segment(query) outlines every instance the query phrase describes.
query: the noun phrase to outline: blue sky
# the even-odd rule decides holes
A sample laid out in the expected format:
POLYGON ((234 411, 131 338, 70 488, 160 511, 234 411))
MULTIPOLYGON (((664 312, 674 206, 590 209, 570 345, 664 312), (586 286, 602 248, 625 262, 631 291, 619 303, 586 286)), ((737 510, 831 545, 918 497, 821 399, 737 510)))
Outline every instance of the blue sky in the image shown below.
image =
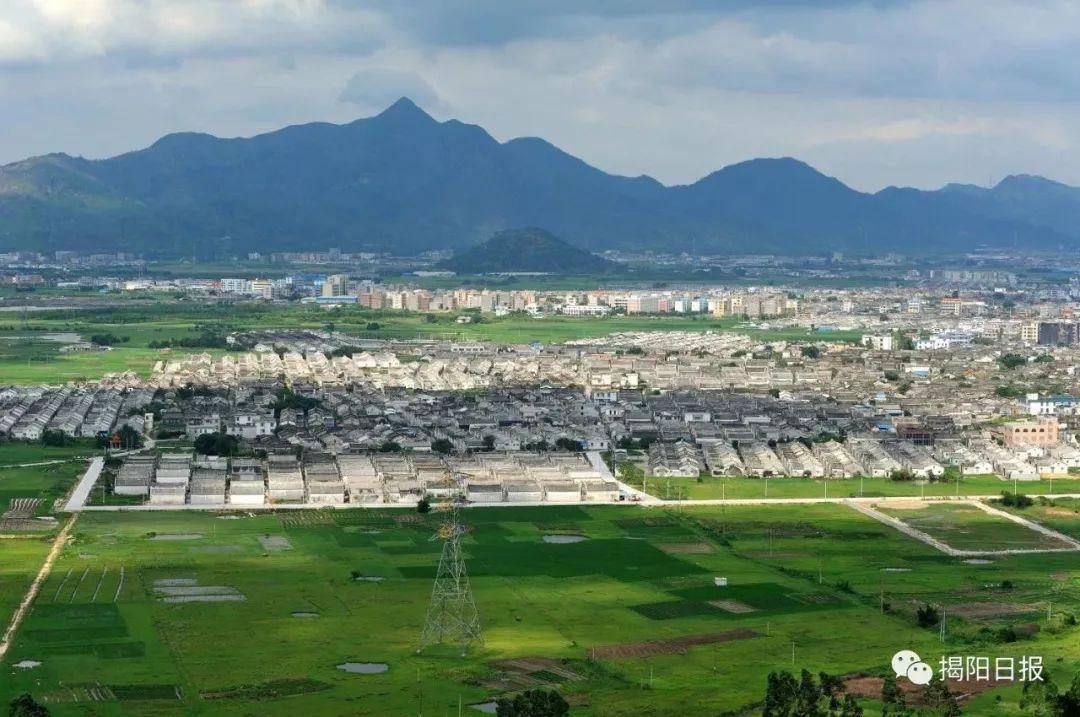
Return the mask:
POLYGON ((890 184, 935 187, 951 181, 987 184, 1012 173, 1036 173, 1080 185, 1080 3, 991 0, 873 1, 695 0, 596 2, 550 0, 5 0, 0 5, 0 164, 53 150, 98 158, 145 146, 166 132, 190 130, 240 137, 310 120, 341 122, 373 114, 405 94, 436 116, 479 123, 499 139, 537 135, 605 170, 628 175, 649 174, 666 183, 687 183, 722 166, 756 156, 796 156, 860 189, 875 190, 890 184))

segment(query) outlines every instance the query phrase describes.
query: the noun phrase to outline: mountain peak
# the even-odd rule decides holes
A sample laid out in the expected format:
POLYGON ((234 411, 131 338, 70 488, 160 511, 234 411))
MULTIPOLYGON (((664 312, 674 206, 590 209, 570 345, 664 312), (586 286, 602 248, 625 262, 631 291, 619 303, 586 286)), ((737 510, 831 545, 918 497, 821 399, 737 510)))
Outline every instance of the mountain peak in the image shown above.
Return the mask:
POLYGON ((1026 174, 1013 174, 1005 177, 997 184, 992 188, 996 190, 1024 188, 1059 188, 1068 186, 1061 183, 1038 175, 1026 174))
POLYGON ((399 121, 408 120, 414 121, 419 120, 430 122, 436 121, 419 106, 409 98, 403 96, 397 100, 376 116, 377 118, 392 119, 399 121))

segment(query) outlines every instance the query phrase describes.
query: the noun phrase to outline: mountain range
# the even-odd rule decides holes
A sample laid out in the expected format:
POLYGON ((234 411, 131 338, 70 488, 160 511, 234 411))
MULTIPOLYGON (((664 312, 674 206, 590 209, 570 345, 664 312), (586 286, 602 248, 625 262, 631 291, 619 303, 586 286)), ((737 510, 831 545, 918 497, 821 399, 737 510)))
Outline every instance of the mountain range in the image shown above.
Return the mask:
POLYGON ((100 161, 53 153, 0 167, 0 250, 128 251, 155 257, 223 258, 245 252, 326 249, 384 251, 402 255, 435 249, 461 250, 509 227, 541 227, 590 252, 614 249, 703 253, 951 253, 983 248, 1059 249, 1080 246, 1080 189, 1039 177, 1014 174, 991 188, 953 184, 934 191, 891 187, 875 193, 859 192, 793 158, 755 159, 727 166, 689 185, 666 186, 648 176, 626 177, 606 173, 538 138, 520 138, 500 143, 479 127, 454 120, 439 122, 404 97, 376 116, 341 125, 314 122, 248 138, 226 139, 195 133, 169 134, 147 148, 100 161))

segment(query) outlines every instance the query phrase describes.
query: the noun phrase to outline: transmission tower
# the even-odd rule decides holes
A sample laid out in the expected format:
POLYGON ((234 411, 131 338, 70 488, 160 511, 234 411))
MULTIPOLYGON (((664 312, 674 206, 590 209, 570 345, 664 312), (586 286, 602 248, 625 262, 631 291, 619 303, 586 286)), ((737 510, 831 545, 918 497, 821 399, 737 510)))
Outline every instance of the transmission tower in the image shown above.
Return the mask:
POLYGON ((459 508, 464 499, 463 480, 458 476, 455 480, 455 491, 445 519, 436 535, 431 538, 444 540, 442 555, 433 587, 425 624, 421 639, 420 650, 434 644, 458 643, 464 656, 470 643, 483 644, 479 617, 472 593, 460 544, 460 537, 467 531, 459 520, 459 508))

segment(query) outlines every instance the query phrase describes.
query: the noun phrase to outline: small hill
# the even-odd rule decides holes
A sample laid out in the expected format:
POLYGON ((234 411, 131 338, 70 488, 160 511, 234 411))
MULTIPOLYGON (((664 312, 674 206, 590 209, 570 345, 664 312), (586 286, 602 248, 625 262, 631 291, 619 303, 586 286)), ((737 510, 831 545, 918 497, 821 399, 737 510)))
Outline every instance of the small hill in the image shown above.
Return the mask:
POLYGON ((609 273, 617 269, 617 264, 573 246, 542 229, 534 228, 502 230, 484 242, 459 252, 441 264, 442 268, 465 274, 513 272, 543 272, 560 275, 609 273))

